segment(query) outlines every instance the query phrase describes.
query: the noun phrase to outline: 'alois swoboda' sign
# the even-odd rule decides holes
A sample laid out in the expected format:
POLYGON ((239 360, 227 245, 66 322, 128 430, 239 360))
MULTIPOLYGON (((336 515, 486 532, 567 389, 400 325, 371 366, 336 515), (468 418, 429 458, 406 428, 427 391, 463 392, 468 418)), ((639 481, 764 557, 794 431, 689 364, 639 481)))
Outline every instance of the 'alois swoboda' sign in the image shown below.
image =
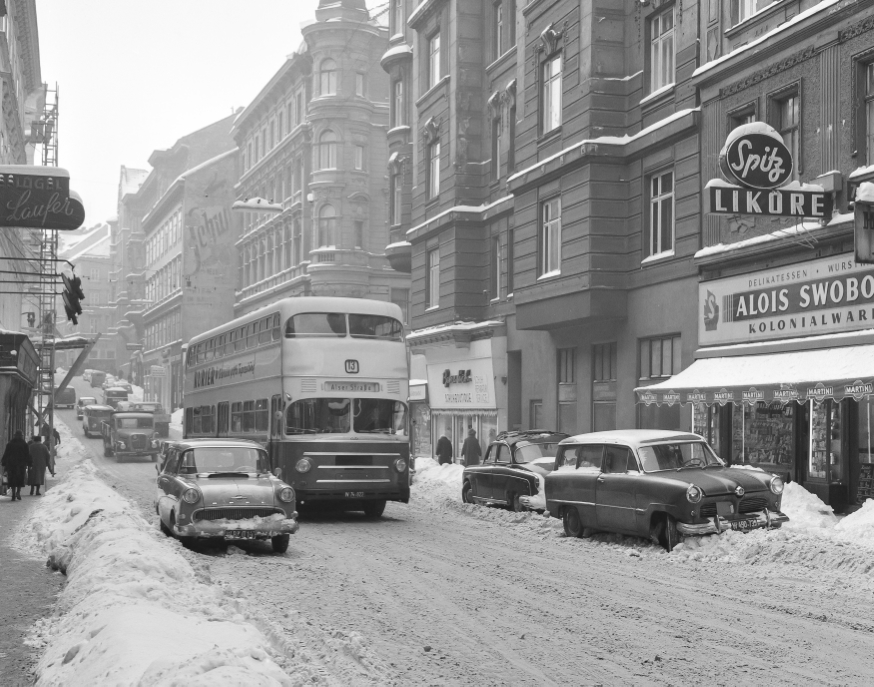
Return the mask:
POLYGON ((774 216, 827 219, 832 216, 833 200, 820 186, 791 182, 794 165, 791 152, 777 131, 760 121, 738 126, 728 135, 719 157, 720 169, 726 177, 739 185, 712 179, 707 185, 708 212, 718 214, 774 216))
POLYGON ((76 230, 84 223, 85 217, 84 207, 79 196, 70 190, 69 172, 61 168, 26 165, 1 165, 0 170, 0 227, 12 227, 42 229, 76 230))

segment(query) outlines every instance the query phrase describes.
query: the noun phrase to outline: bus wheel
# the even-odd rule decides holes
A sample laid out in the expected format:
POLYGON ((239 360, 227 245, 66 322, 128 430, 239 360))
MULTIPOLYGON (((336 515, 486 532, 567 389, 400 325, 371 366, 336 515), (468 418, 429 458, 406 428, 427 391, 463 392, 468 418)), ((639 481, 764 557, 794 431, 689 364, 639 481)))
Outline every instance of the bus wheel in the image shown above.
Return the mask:
POLYGON ((386 506, 386 500, 378 500, 374 501, 370 501, 365 504, 363 508, 365 516, 369 518, 378 518, 382 516, 386 506))
POLYGON ((273 536, 271 539, 272 548, 275 553, 281 554, 287 551, 289 544, 290 535, 288 534, 273 536))

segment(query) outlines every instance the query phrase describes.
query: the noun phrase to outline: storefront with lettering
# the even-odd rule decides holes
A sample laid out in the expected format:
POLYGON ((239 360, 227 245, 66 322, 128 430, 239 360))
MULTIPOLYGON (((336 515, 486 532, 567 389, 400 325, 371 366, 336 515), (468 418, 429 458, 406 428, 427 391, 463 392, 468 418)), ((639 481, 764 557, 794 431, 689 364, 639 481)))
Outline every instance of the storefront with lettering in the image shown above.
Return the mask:
POLYGON ((871 400, 874 395, 874 265, 857 265, 852 252, 699 283, 699 347, 694 364, 660 384, 637 390, 640 402, 648 404, 684 405, 692 415, 694 431, 705 436, 721 456, 734 464, 747 464, 783 475, 786 479, 799 482, 837 510, 847 509, 868 495, 860 492, 860 475, 871 471, 874 455, 871 400))
POLYGON ((506 367, 506 339, 503 322, 485 323, 459 323, 413 333, 407 336, 414 352, 424 354, 426 363, 427 401, 430 412, 430 437, 432 453, 438 439, 445 434, 452 444, 454 461, 460 463, 463 443, 472 428, 475 432, 483 455, 489 443, 499 431, 507 430, 506 367))

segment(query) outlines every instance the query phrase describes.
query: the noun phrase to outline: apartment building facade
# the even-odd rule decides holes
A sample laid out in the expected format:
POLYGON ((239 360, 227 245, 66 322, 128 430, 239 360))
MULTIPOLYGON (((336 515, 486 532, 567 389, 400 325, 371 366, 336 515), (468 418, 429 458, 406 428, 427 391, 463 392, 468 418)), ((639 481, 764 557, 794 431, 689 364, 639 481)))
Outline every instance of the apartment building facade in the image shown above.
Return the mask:
POLYGON ((376 298, 396 302, 405 307, 409 300, 408 277, 392 269, 384 252, 387 241, 385 212, 386 178, 383 172, 388 124, 388 80, 378 64, 388 39, 384 22, 371 17, 363 0, 342 0, 338 2, 320 2, 315 21, 303 27, 304 41, 235 121, 233 135, 240 150, 243 171, 236 191, 238 200, 262 198, 282 208, 280 212, 243 211, 243 230, 237 244, 240 260, 235 312, 240 315, 287 296, 326 295, 376 298))

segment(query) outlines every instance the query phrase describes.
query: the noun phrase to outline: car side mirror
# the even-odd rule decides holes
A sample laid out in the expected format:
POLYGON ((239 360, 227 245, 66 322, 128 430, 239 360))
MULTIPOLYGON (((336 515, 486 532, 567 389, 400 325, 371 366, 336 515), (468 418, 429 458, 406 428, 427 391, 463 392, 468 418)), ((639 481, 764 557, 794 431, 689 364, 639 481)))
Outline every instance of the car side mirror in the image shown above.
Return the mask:
POLYGON ((274 476, 281 479, 282 473, 282 468, 278 467, 277 467, 272 471, 274 476))

